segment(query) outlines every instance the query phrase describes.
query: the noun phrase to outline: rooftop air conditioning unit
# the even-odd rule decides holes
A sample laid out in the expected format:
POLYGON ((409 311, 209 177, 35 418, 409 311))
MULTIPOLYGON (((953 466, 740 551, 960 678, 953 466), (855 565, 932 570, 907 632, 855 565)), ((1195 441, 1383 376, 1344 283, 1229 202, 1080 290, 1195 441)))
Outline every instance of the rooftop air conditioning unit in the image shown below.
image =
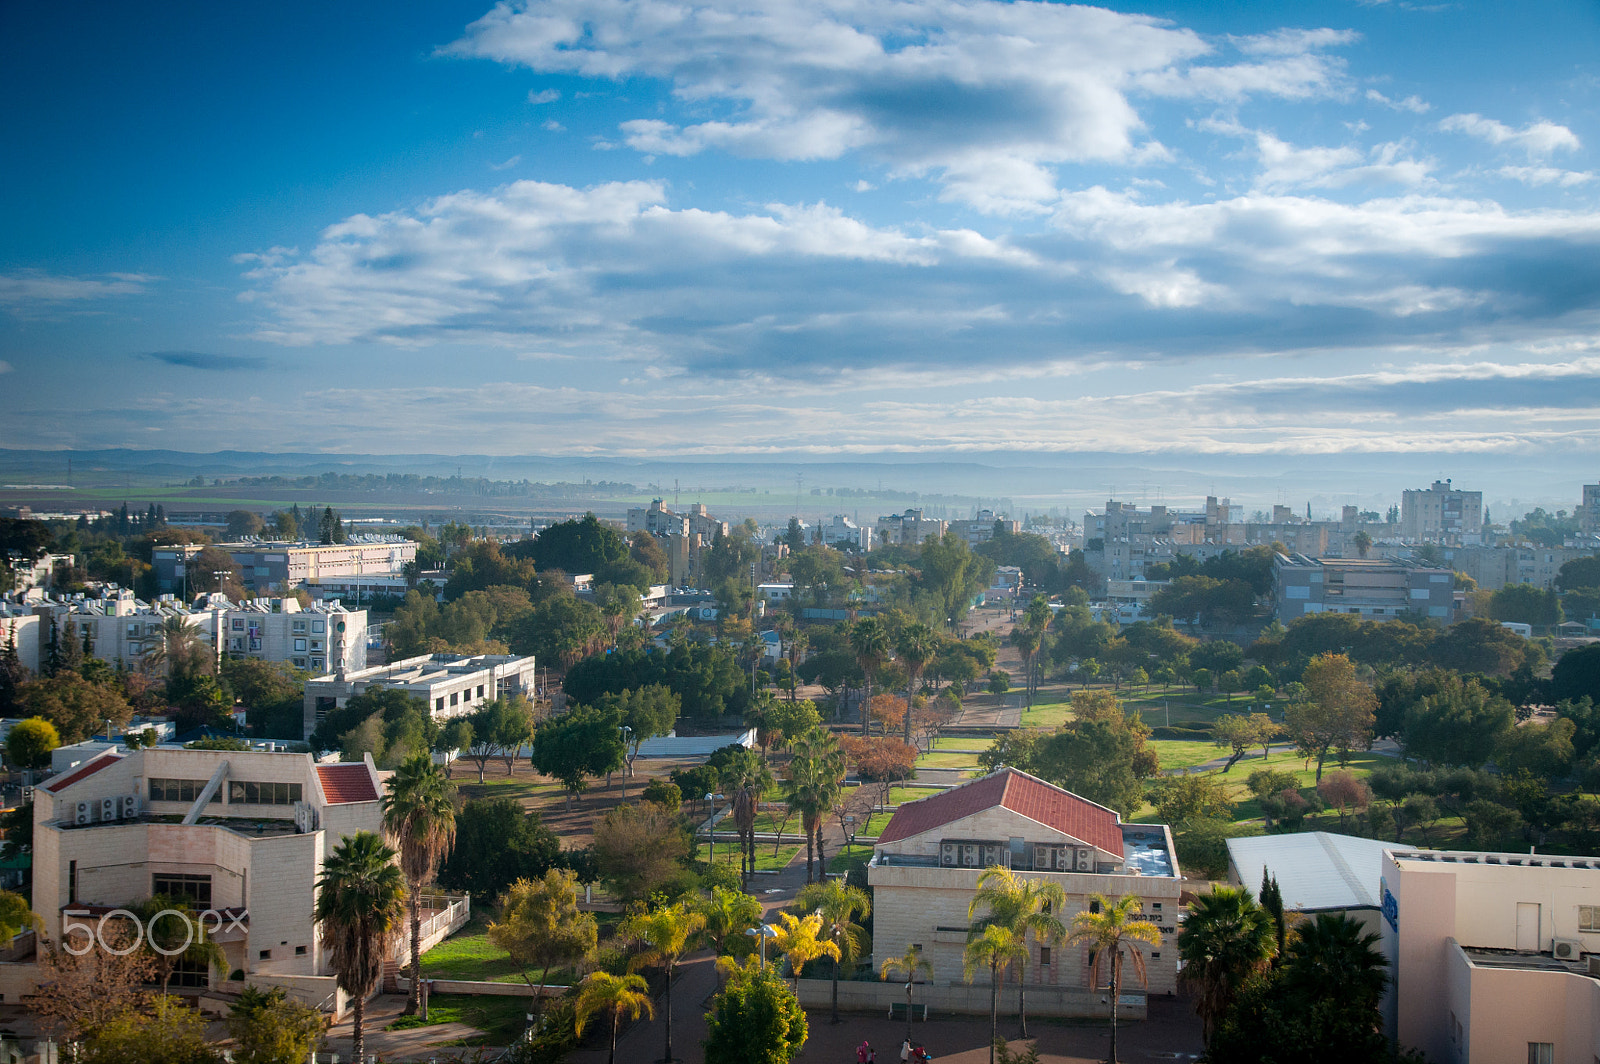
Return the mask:
POLYGON ((1562 939, 1553 939, 1553 954, 1556 959, 1567 961, 1579 961, 1583 953, 1582 942, 1578 940, 1562 939))
POLYGON ((105 821, 113 821, 118 819, 118 799, 114 797, 108 797, 101 800, 100 805, 100 820, 105 821))
POLYGON ((300 802, 295 804, 294 813, 294 821, 297 832, 306 833, 316 830, 316 812, 310 803, 300 802))
POLYGON ((93 822, 93 806, 89 800, 76 802, 74 823, 79 826, 87 825, 93 822))
POLYGON ((140 814, 140 799, 138 795, 127 795, 121 797, 120 802, 121 818, 126 819, 137 818, 140 814))

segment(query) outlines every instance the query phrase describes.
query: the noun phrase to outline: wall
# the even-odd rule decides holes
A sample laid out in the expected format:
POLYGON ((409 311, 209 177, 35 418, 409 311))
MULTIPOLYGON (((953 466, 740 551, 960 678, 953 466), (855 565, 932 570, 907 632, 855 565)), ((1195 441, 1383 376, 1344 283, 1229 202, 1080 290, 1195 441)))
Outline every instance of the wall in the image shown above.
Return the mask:
POLYGON ((1450 1038, 1448 1013, 1427 1050, 1431 1059, 1446 1064, 1457 1061, 1480 1064, 1527 1060, 1529 1042, 1549 1042, 1555 1045, 1555 1064, 1591 1064, 1600 1041, 1600 982, 1587 976, 1563 972, 1504 969, 1476 965, 1452 942, 1449 963, 1451 999, 1448 1007, 1462 1022, 1465 1044, 1457 1046, 1450 1038))
MULTIPOLYGON (((1105 1019, 1109 1011, 1108 995, 1071 988, 1029 986, 1026 1007, 1030 1016, 1105 1019)), ((953 1013, 988 1016, 992 997, 987 985, 955 985, 917 984, 912 991, 913 1014, 920 1019, 924 1003, 928 1006, 930 1018, 953 1013)), ((905 982, 885 981, 841 981, 838 985, 839 1007, 846 1010, 887 1010, 906 1001, 905 982)), ((828 1007, 832 1002, 833 985, 830 979, 800 979, 798 996, 802 1006, 814 1009, 828 1007)), ((1147 1009, 1143 995, 1126 989, 1118 1013, 1119 1019, 1140 1020, 1146 1019, 1147 1009)), ((1017 990, 1013 983, 1001 991, 1000 1008, 1002 1016, 1016 1014, 1017 990)))

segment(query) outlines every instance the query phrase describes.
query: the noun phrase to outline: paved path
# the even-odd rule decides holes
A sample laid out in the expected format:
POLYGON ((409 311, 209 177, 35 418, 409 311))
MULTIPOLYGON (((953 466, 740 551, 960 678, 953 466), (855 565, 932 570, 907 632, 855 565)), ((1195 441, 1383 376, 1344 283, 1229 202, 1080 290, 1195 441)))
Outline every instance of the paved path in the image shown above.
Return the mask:
MULTIPOLYGON (((366 1054, 378 1054, 382 1061, 424 1061, 434 1057, 442 1058, 462 1051, 458 1049, 438 1049, 439 1044, 482 1036, 480 1029, 459 1023, 450 1023, 392 1031, 382 1029, 401 1015, 408 997, 402 994, 382 994, 367 1002, 364 1023, 366 1054)), ((334 1026, 328 1033, 323 1050, 338 1053, 341 1061, 353 1060, 353 1024, 348 1012, 343 1022, 334 1026)))

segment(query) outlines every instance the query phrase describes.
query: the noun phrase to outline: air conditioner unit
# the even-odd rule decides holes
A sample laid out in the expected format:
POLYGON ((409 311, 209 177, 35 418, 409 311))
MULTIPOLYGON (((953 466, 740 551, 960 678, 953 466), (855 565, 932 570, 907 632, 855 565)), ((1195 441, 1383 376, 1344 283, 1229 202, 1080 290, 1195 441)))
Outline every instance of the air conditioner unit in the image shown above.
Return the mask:
POLYGON ((315 830, 315 811, 309 803, 300 802, 295 804, 294 813, 294 821, 297 831, 301 833, 307 833, 315 830))
POLYGON ((1076 851, 1076 857, 1077 871, 1082 872, 1093 872, 1093 851, 1088 849, 1081 848, 1076 851))
POLYGON ((79 826, 86 825, 93 822, 93 804, 89 801, 80 801, 76 803, 74 823, 79 826))
POLYGON ((108 797, 101 800, 100 805, 100 819, 103 821, 115 821, 118 817, 118 799, 115 797, 108 797))
POLYGON ((121 817, 125 819, 137 818, 140 813, 140 799, 138 795, 127 795, 120 798, 121 817))
POLYGON ((1576 961, 1580 960, 1583 950, 1582 942, 1578 940, 1564 939, 1553 939, 1553 954, 1556 959, 1567 961, 1576 961))

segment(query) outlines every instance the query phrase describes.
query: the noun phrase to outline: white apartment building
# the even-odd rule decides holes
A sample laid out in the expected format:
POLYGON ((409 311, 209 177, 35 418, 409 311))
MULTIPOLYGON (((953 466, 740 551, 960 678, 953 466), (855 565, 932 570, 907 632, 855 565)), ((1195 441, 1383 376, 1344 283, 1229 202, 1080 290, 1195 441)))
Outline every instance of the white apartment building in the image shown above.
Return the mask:
POLYGON ((848 516, 835 514, 827 523, 819 523, 818 530, 822 544, 837 549, 866 552, 871 550, 873 545, 872 530, 858 525, 848 516))
POLYGON ((224 653, 284 663, 316 672, 365 670, 367 663, 367 610, 347 610, 337 601, 315 603, 303 608, 295 598, 253 600, 242 605, 227 607, 221 614, 224 653))
POLYGON ((1582 494, 1578 514, 1581 534, 1588 536, 1600 536, 1600 484, 1587 484, 1582 486, 1582 494))
POLYGON ((949 530, 962 538, 974 546, 991 541, 994 537, 997 523, 1012 534, 1018 534, 1021 529, 1020 522, 1011 520, 1004 515, 997 515, 993 510, 979 510, 976 517, 971 520, 959 520, 949 522, 949 530))
MULTIPOLYGON (((93 657, 115 664, 135 665, 162 642, 161 626, 170 618, 179 617, 194 633, 198 642, 215 650, 219 610, 215 605, 191 609, 169 596, 147 604, 125 589, 109 589, 102 598, 75 595, 70 598, 33 598, 0 602, 0 640, 15 638, 20 662, 37 673, 47 656, 53 626, 58 644, 70 639, 81 646, 86 633, 89 638, 93 657)), ((215 595, 215 600, 227 604, 227 599, 215 595)))
POLYGON ((419 656, 357 671, 341 671, 308 679, 304 696, 303 736, 307 738, 330 710, 345 705, 350 698, 371 688, 393 688, 424 699, 438 719, 467 715, 484 702, 519 693, 532 702, 537 689, 535 660, 533 656, 439 654, 419 656))
MULTIPOLYGON (((241 570, 241 582, 246 589, 263 592, 293 590, 306 584, 356 576, 403 576, 404 565, 415 560, 417 543, 398 536, 359 536, 343 544, 260 542, 222 543, 213 546, 228 553, 241 570)), ((152 552, 152 562, 160 591, 186 594, 205 589, 212 579, 210 574, 188 573, 187 561, 202 549, 202 545, 188 544, 157 547, 152 552)))
POLYGON ((1482 535, 1483 492, 1454 489, 1450 480, 1433 482, 1429 489, 1406 490, 1402 494, 1400 535, 1411 542, 1445 541, 1470 545, 1476 543, 1482 535))
POLYGON ((942 537, 948 527, 947 522, 926 517, 923 508, 909 508, 902 514, 894 514, 878 517, 873 533, 880 543, 903 545, 920 544, 928 540, 942 537))
MULTIPOLYGON (((1178 957, 1176 940, 1181 880, 1170 833, 1164 825, 1123 824, 1117 813, 1013 768, 1002 768, 979 779, 901 806, 876 842, 867 875, 874 892, 873 967, 917 944, 933 966, 935 985, 964 984, 962 954, 972 919, 967 913, 981 873, 989 866, 1004 865, 1030 878, 1058 882, 1068 897, 1068 909, 1055 915, 1068 924, 1096 892, 1112 898, 1132 893, 1142 898, 1144 914, 1168 936, 1160 946, 1138 946, 1146 960, 1150 985, 1141 988, 1131 977, 1124 985, 1124 995, 1163 994, 1175 989, 1178 957)), ((1090 990, 1088 948, 1031 941, 1027 977, 1032 985, 1090 990)))

